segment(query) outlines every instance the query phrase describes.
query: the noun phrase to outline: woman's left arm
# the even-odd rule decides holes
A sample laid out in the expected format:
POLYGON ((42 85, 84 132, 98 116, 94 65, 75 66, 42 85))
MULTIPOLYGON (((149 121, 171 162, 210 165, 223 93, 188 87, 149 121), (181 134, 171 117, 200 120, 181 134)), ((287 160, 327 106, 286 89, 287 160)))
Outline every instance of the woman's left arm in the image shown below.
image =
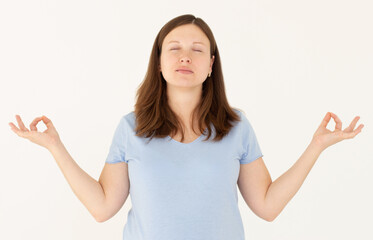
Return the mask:
POLYGON ((311 169, 321 153, 328 147, 345 139, 350 139, 355 137, 365 125, 360 124, 358 128, 354 130, 356 124, 360 117, 356 116, 348 127, 342 131, 342 122, 335 114, 328 112, 314 135, 311 142, 305 151, 290 169, 270 184, 265 197, 265 208, 269 216, 272 216, 271 221, 275 219, 300 188, 311 169), (332 117, 336 123, 335 130, 332 132, 326 128, 326 127, 332 117))

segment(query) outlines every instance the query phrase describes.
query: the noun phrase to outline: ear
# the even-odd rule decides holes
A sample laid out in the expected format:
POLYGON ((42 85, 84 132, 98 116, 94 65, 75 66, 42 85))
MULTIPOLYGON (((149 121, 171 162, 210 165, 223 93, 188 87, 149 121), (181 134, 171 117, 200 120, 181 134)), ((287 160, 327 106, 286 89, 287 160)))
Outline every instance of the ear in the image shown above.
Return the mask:
POLYGON ((211 59, 210 67, 210 71, 212 71, 212 68, 215 58, 214 54, 211 59))

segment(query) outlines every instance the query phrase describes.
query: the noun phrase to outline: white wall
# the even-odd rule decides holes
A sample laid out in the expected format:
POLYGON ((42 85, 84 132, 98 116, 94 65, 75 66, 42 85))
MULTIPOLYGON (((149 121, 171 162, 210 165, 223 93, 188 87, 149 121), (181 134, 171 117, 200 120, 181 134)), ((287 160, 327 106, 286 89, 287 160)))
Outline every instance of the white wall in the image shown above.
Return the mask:
MULTIPOLYGON (((103 223, 97 223, 73 193, 50 153, 45 149, 19 137, 11 131, 8 122, 16 122, 15 115, 20 114, 27 127, 35 117, 45 115, 52 120, 69 152, 80 167, 93 177, 98 179, 108 152, 115 128, 121 116, 133 110, 136 90, 145 75, 152 46, 156 35, 162 26, 171 19, 182 14, 190 13, 205 20, 213 31, 220 51, 227 95, 230 105, 244 110, 254 128, 263 153, 265 162, 274 180, 290 168, 303 153, 327 111, 335 112, 343 122, 343 129, 348 126, 355 116, 360 116, 359 124, 364 123, 363 131, 353 139, 343 141, 324 150, 299 191, 274 222, 267 222, 257 217, 248 207, 239 194, 240 207, 247 239, 277 240, 308 239, 372 239, 371 222, 373 197, 371 184, 372 160, 372 98, 373 63, 372 2, 367 0, 346 1, 328 0, 306 1, 196 1, 177 1, 165 0, 142 2, 136 1, 0 1, 0 102, 1 106, 0 141, 1 147, 0 190, 0 239, 121 239, 123 227, 131 204, 130 199, 113 218, 103 223)), ((335 124, 332 119, 327 128, 334 130, 335 124)), ((44 131, 46 126, 39 122, 38 129, 44 131)))

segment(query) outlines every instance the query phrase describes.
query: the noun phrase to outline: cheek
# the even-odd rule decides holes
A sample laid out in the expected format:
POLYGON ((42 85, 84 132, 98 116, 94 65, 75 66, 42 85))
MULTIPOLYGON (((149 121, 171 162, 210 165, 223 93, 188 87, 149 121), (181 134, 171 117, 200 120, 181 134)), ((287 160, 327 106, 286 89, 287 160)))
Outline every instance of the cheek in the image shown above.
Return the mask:
POLYGON ((167 67, 171 65, 176 61, 176 58, 171 56, 163 56, 161 59, 161 64, 163 67, 167 67))
POLYGON ((209 71, 210 63, 209 61, 206 61, 206 59, 202 59, 202 60, 197 63, 199 64, 196 64, 201 71, 209 71))

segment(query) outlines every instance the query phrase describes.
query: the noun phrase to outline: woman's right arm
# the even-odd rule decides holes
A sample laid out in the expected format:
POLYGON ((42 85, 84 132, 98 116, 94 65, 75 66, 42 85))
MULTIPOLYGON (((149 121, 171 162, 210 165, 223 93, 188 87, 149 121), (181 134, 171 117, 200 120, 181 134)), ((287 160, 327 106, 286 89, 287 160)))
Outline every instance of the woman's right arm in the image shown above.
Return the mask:
POLYGON ((30 124, 31 131, 26 128, 18 115, 16 116, 20 129, 18 129, 12 122, 10 125, 15 133, 20 136, 28 139, 33 142, 46 148, 50 151, 56 162, 74 193, 95 219, 96 221, 101 222, 108 220, 118 212, 123 205, 127 198, 129 193, 129 184, 127 164, 125 162, 113 164, 106 163, 98 181, 93 178, 80 168, 68 152, 60 139, 58 134, 51 121, 44 116, 36 119, 30 124), (43 120, 48 129, 42 133, 37 131, 36 125, 41 120, 43 120))
POLYGON ((94 218, 99 222, 103 222, 109 219, 117 213, 123 205, 127 198, 129 193, 129 181, 128 176, 127 163, 110 164, 106 163, 100 177, 99 181, 97 181, 80 168, 67 151, 61 141, 59 144, 53 146, 49 149, 54 158, 73 191, 78 198, 84 205, 94 218))
POLYGON ((103 207, 105 203, 105 196, 104 191, 100 183, 93 178, 80 168, 76 162, 72 158, 61 141, 60 143, 53 146, 49 149, 59 167, 67 181, 74 193, 87 209, 96 220, 99 221, 103 213, 103 207))

